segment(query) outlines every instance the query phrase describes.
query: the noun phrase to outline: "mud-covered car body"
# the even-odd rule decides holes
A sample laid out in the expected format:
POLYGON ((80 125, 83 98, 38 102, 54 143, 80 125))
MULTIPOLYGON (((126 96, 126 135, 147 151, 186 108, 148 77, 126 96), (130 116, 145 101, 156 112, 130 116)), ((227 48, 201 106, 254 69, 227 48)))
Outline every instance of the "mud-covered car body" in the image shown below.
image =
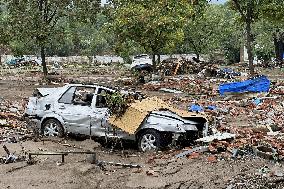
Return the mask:
POLYGON ((155 135, 159 132, 159 140, 162 140, 161 137, 167 135, 166 143, 169 144, 173 138, 186 137, 193 133, 203 133, 203 136, 206 135, 208 126, 206 119, 201 120, 196 117, 188 118, 183 118, 172 112, 167 110, 161 111, 153 111, 149 113, 134 134, 129 134, 118 128, 113 126, 108 122, 109 116, 109 110, 106 105, 105 94, 112 94, 114 90, 106 87, 95 85, 68 84, 62 87, 54 88, 38 88, 34 96, 29 98, 29 101, 25 113, 28 117, 37 122, 37 127, 44 135, 48 136, 59 135, 59 132, 68 133, 80 134, 98 137, 119 138, 136 141, 138 141, 141 136, 149 131, 155 135), (51 121, 54 124, 60 125, 62 127, 60 131, 56 130, 55 126, 46 126, 46 123, 51 121), (77 98, 86 95, 78 101, 77 98), (87 94, 80 94, 83 90, 87 94))

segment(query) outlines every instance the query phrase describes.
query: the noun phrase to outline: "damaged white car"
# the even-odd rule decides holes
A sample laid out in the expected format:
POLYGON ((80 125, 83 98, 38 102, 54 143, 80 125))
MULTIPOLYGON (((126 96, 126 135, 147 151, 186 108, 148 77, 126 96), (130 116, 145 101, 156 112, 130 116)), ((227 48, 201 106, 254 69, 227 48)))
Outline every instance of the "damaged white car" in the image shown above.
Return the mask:
POLYGON ((152 111, 142 121, 134 133, 130 134, 122 129, 110 124, 109 119, 110 115, 106 103, 105 94, 111 94, 116 91, 107 87, 93 85, 69 84, 62 87, 54 88, 38 88, 33 97, 30 97, 25 114, 31 119, 37 122, 37 127, 43 136, 55 136, 62 137, 67 133, 81 134, 91 136, 105 138, 118 138, 135 141, 141 151, 150 151, 157 150, 170 144, 174 141, 192 141, 207 134, 208 126, 207 120, 201 117, 182 117, 173 112, 168 110, 152 111))

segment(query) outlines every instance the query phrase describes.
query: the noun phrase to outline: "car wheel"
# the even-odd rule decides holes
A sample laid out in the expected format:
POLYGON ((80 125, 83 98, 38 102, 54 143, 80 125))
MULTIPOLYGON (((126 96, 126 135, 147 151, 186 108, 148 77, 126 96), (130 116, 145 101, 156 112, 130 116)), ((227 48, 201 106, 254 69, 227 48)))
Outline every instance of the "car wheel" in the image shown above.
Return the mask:
POLYGON ((64 130, 61 124, 58 120, 54 119, 49 119, 45 121, 42 126, 42 134, 45 136, 50 137, 48 136, 53 136, 60 137, 60 138, 64 136, 64 130))
POLYGON ((145 152, 154 151, 158 151, 161 147, 161 138, 160 133, 154 130, 146 130, 139 136, 138 143, 138 147, 140 151, 145 152))

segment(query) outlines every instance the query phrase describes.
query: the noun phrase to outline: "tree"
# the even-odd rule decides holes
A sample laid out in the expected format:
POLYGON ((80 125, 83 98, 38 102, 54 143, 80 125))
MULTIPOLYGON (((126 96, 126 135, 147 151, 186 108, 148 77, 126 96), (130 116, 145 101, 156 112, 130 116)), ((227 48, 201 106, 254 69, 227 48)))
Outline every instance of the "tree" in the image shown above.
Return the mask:
POLYGON ((282 61, 283 57, 283 50, 284 28, 284 23, 269 19, 265 18, 267 17, 262 16, 254 25, 253 30, 255 34, 255 47, 254 52, 255 54, 258 58, 266 63, 272 59, 270 58, 275 58, 276 56, 276 60, 281 61, 282 61))
POLYGON ((205 1, 185 1, 163 0, 151 1, 153 0, 142 0, 138 1, 128 0, 113 0, 113 11, 112 16, 113 20, 111 21, 110 28, 114 31, 118 46, 125 46, 125 42, 132 41, 145 49, 146 52, 150 52, 153 56, 153 66, 156 67, 155 55, 160 55, 163 50, 169 50, 174 48, 176 44, 182 41, 184 36, 183 28, 190 17, 194 15, 194 6, 201 7, 207 2, 205 1))
POLYGON ((206 7, 204 11, 197 16, 189 19, 185 27, 185 34, 184 41, 178 49, 178 53, 183 53, 194 52, 198 59, 200 54, 206 54, 212 56, 214 56, 216 52, 220 52, 224 54, 226 58, 230 61, 235 62, 239 54, 241 35, 240 28, 236 24, 235 17, 235 13, 231 10, 225 5, 217 5, 211 4, 206 7))
POLYGON ((2 63, 1 60, 1 55, 2 55, 9 51, 9 47, 8 49, 7 45, 9 41, 10 36, 8 30, 7 31, 8 26, 7 24, 9 19, 8 16, 7 11, 6 4, 1 1, 0 2, 0 64, 2 63))
POLYGON ((253 40, 252 30, 252 26, 259 18, 261 11, 262 6, 264 6, 265 0, 231 0, 231 4, 234 10, 235 10, 240 14, 241 22, 245 24, 246 38, 246 45, 248 53, 249 65, 250 75, 254 75, 253 55, 253 48, 252 44, 254 39, 253 40))
POLYGON ((269 0, 262 8, 262 13, 261 15, 263 19, 267 20, 266 24, 270 25, 273 29, 273 33, 272 33, 275 50, 275 54, 276 58, 279 62, 283 60, 284 46, 284 32, 283 28, 284 16, 283 8, 284 10, 284 4, 283 0, 269 0))
POLYGON ((46 48, 48 44, 54 37, 54 36, 60 32, 58 24, 61 20, 68 19, 73 20, 78 20, 86 22, 91 21, 95 18, 94 14, 95 15, 99 9, 100 1, 98 0, 79 0, 75 1, 65 0, 52 0, 54 1, 46 0, 5 0, 8 5, 8 10, 10 17, 13 35, 19 40, 24 39, 29 39, 36 42, 34 43, 40 48, 40 52, 42 60, 43 72, 46 77, 47 73, 48 73, 45 60, 45 54, 46 48))

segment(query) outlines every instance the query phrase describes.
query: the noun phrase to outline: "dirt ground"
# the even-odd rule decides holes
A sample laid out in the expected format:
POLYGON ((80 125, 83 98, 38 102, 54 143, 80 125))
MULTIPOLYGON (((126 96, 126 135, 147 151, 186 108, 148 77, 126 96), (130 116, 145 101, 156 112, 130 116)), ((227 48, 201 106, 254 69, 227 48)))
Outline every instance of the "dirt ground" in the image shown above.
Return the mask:
MULTIPOLYGON (((103 168, 88 162, 90 156, 86 155, 70 155, 66 156, 64 164, 60 164, 61 160, 61 156, 39 156, 34 159, 37 161, 34 165, 29 165, 25 162, 14 163, 0 166, 0 174, 1 178, 0 183, 0 188, 13 188, 17 189, 28 188, 108 188, 204 188, 209 189, 222 188, 226 188, 235 177, 241 175, 257 175, 260 168, 266 166, 272 169, 278 166, 273 163, 259 158, 250 157, 243 159, 236 160, 230 159, 221 159, 216 162, 209 162, 207 158, 209 154, 202 155, 194 159, 182 158, 176 159, 173 152, 163 152, 156 154, 143 154, 139 153, 133 149, 121 151, 116 150, 112 151, 107 148, 102 148, 92 140, 76 141, 71 139, 61 141, 57 140, 40 142, 26 141, 21 144, 6 144, 10 151, 21 152, 22 146, 26 152, 38 151, 43 152, 66 151, 83 151, 95 149, 98 160, 112 161, 116 162, 138 164, 143 168, 127 168, 111 166, 107 165, 103 168)), ((1 148, 0 153, 5 153, 1 148)))
MULTIPOLYGON (((135 164, 139 164, 143 168, 126 168, 119 166, 98 166, 89 162, 91 155, 73 154, 69 154, 65 159, 65 163, 61 164, 61 156, 35 156, 33 160, 37 161, 33 165, 29 165, 24 161, 16 163, 6 164, 0 164, 0 188, 19 189, 25 188, 30 189, 68 188, 72 189, 81 188, 115 188, 119 189, 132 188, 187 188, 194 189, 199 188, 208 189, 225 188, 223 189, 244 188, 283 188, 284 181, 280 179, 276 180, 264 171, 261 171, 263 167, 270 170, 283 170, 282 164, 277 163, 252 156, 247 156, 235 159, 231 159, 231 153, 219 154, 216 155, 217 159, 211 159, 212 155, 211 153, 198 154, 194 157, 188 158, 186 157, 178 159, 174 157, 182 150, 172 150, 148 154, 144 154, 137 151, 134 146, 125 149, 121 148, 104 148, 98 143, 92 140, 80 140, 72 138, 60 139, 52 138, 45 141, 39 141, 27 140, 20 143, 7 143, 6 145, 10 151, 18 155, 30 152, 49 152, 72 151, 80 151, 95 150, 98 160, 135 164)), ((45 86, 38 82, 39 75, 33 74, 28 76, 23 75, 2 75, 0 79, 0 99, 8 100, 18 102, 28 98, 32 93, 35 88, 45 86)), ((100 75, 93 76, 92 80, 99 78, 105 79, 100 75)), ((0 155, 4 155, 5 152, 1 146, 0 151, 0 155)), ((113 76, 108 76, 110 80, 117 77, 113 76)))

